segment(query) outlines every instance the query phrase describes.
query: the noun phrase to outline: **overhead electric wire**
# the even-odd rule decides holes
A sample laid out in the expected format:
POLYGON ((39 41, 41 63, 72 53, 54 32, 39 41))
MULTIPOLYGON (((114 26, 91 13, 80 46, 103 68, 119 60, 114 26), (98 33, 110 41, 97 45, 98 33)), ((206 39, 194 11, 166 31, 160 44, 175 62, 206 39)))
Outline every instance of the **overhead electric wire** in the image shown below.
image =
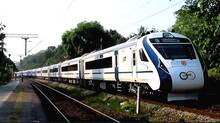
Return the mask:
POLYGON ((27 53, 29 53, 40 44, 43 40, 42 40, 38 42, 35 46, 30 49, 27 53))
POLYGON ((180 4, 186 0, 183 0, 179 2, 174 4, 175 5, 172 5, 166 8, 160 10, 156 12, 141 19, 131 24, 129 24, 129 25, 125 27, 125 29, 129 28, 143 21, 151 18, 166 11, 167 10, 176 6, 180 4))
POLYGON ((70 0, 72 1, 68 4, 67 9, 68 10, 72 5, 72 3, 76 0, 70 0))
POLYGON ((20 38, 24 37, 33 38, 37 38, 38 36, 38 34, 15 34, 5 33, 6 38, 7 37, 14 38, 20 38))
POLYGON ((153 1, 151 0, 147 0, 147 3, 146 1, 142 4, 131 11, 128 12, 124 14, 121 14, 123 15, 112 23, 114 23, 119 22, 124 20, 121 18, 124 18, 129 15, 135 14, 135 12, 143 8, 144 6, 145 8, 147 4, 148 5, 153 1))

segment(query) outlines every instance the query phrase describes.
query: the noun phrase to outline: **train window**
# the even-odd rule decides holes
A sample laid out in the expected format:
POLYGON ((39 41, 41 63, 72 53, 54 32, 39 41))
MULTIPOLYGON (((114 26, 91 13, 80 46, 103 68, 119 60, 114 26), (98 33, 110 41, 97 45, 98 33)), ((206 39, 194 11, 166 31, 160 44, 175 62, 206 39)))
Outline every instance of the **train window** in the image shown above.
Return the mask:
POLYGON ((137 65, 136 64, 136 58, 135 51, 133 51, 133 66, 137 65))
POLYGON ((139 53, 141 61, 148 61, 148 60, 142 48, 139 50, 139 53))
POLYGON ((58 68, 54 68, 54 72, 58 72, 58 68))
POLYGON ((86 62, 85 64, 86 70, 93 69, 108 68, 112 68, 112 57, 109 57, 105 58, 92 61, 86 62))
POLYGON ((50 72, 58 72, 58 68, 52 68, 54 69, 50 69, 50 72))
POLYGON ((77 71, 78 69, 78 65, 77 64, 73 64, 75 65, 65 66, 61 68, 63 72, 68 71, 77 71))
POLYGON ((123 62, 127 61, 126 60, 126 56, 123 57, 123 62))
POLYGON ((43 70, 42 73, 47 73, 49 71, 47 70, 43 70))
POLYGON ((193 48, 191 44, 154 44, 154 46, 165 59, 194 59, 196 58, 195 55, 193 48))

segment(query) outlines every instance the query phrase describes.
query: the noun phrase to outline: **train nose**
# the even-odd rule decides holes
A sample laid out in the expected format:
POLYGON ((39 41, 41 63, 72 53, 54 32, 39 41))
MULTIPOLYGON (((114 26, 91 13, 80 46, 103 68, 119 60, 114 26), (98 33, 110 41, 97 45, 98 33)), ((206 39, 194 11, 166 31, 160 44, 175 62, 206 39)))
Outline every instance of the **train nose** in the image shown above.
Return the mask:
POLYGON ((198 90, 202 88, 203 88, 204 84, 204 81, 203 74, 199 68, 195 67, 191 67, 187 69, 184 67, 180 67, 176 68, 172 68, 171 72, 170 75, 171 73, 172 83, 172 92, 178 92, 185 91, 198 90))

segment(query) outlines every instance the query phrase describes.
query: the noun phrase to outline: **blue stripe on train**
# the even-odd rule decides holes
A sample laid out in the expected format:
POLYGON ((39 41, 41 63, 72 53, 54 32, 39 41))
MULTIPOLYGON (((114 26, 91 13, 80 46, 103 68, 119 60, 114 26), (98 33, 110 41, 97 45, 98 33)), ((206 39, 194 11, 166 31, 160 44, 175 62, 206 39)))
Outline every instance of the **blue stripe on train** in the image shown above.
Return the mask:
POLYGON ((147 38, 146 36, 143 40, 143 45, 150 58, 158 72, 160 80, 160 87, 159 89, 163 91, 168 92, 172 89, 172 80, 170 75, 164 71, 159 67, 159 59, 155 52, 153 50, 149 45, 147 42, 147 38))

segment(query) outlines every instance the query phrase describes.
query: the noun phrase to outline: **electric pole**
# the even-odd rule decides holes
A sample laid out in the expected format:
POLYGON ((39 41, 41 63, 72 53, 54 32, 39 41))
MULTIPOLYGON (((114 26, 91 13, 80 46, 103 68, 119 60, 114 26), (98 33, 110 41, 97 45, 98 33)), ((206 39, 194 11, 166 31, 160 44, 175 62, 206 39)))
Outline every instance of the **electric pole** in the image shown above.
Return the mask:
POLYGON ((28 37, 23 37, 21 38, 25 40, 25 57, 27 54, 27 40, 30 38, 28 37))
POLYGON ((36 38, 39 36, 36 34, 5 34, 6 37, 15 38, 19 38, 24 39, 25 43, 25 57, 27 54, 27 42, 29 38, 36 38))

